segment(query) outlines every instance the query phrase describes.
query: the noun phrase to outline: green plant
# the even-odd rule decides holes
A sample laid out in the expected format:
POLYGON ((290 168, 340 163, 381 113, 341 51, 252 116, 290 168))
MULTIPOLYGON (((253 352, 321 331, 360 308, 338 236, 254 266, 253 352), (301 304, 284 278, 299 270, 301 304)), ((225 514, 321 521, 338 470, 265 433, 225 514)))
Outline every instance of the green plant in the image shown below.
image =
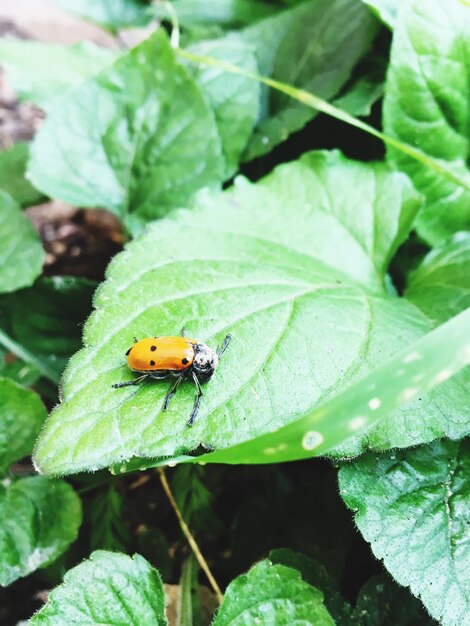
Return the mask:
MULTIPOLYGON (((0 41, 0 58, 18 95, 43 107, 48 115, 32 142, 0 152, 0 210, 9 229, 0 235, 6 254, 0 269, 0 357, 2 512, 0 583, 6 585, 29 574, 33 585, 57 586, 30 624, 110 623, 195 625, 292 624, 375 626, 441 623, 445 626, 470 625, 468 546, 470 539, 469 447, 470 333, 470 176, 468 165, 470 11, 465 2, 306 0, 147 3, 136 1, 59 2, 116 34, 124 27, 163 20, 142 43, 129 50, 0 41), (112 260, 99 287, 85 277, 40 277, 43 258, 39 239, 20 209, 46 197, 69 202, 82 209, 105 208, 119 218, 127 244, 112 260), (133 379, 124 357, 135 336, 178 335, 182 327, 214 348, 229 331, 233 339, 205 393, 195 425, 187 426, 194 389, 184 383, 166 412, 161 407, 170 385, 165 381, 115 390, 111 385, 133 379), (385 575, 355 534, 353 524, 335 489, 337 469, 340 495, 372 552, 400 587, 385 575), (174 599, 175 615, 165 613, 165 597, 174 599), (175 598, 160 578, 177 585, 175 598), (52 410, 48 418, 38 396, 33 387, 52 410), (34 470, 27 460, 40 429, 33 455, 34 470), (206 578, 214 595, 203 596, 206 578)), ((15 593, 29 593, 20 580, 4 592, 9 608, 15 593)))

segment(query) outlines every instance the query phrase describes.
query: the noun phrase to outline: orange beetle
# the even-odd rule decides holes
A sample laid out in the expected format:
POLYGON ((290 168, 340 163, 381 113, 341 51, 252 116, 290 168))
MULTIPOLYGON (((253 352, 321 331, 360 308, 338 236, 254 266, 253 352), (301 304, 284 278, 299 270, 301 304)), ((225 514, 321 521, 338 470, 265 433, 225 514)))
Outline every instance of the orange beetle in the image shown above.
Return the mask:
POLYGON ((159 380, 171 376, 176 377, 176 381, 166 396, 163 405, 163 410, 167 410, 169 403, 183 380, 191 380, 196 386, 198 392, 188 424, 193 425, 198 411, 202 394, 201 383, 209 380, 217 367, 219 359, 226 349, 231 339, 231 335, 226 336, 222 346, 215 351, 204 343, 187 337, 183 328, 181 337, 175 336, 163 336, 139 340, 135 339, 135 343, 126 353, 129 369, 142 375, 131 381, 113 384, 112 388, 120 388, 138 384, 146 380, 153 379, 159 380))

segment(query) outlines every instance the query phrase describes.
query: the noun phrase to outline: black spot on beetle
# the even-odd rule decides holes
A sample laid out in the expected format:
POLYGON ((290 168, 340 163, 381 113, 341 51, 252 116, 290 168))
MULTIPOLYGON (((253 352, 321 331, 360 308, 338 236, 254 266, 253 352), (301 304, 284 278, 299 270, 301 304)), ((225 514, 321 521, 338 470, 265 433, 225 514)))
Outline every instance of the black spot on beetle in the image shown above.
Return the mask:
POLYGON ((186 357, 182 359, 182 363, 183 365, 187 365, 189 361, 188 360, 186 357))
POLYGON ((125 356, 128 356, 132 349, 132 347, 130 348, 126 351, 125 356))
POLYGON ((155 365, 155 361, 154 360, 150 360, 150 365, 153 366, 155 365))
POLYGON ((150 348, 151 351, 153 352, 158 348, 154 345, 152 345, 150 348))

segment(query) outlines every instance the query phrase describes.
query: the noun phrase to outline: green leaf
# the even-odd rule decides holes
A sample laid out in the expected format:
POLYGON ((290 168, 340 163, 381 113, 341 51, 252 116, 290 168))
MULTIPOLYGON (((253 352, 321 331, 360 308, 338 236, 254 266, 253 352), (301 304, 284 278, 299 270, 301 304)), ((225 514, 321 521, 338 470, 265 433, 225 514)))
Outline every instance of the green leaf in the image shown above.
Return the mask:
POLYGON ((11 292, 32 284, 35 279, 41 272, 44 256, 44 252, 39 237, 31 224, 14 200, 7 194, 0 190, 0 222, 2 226, 0 232, 0 293, 11 292))
POLYGON ((158 32, 122 57, 112 66, 69 93, 49 115, 32 144, 29 174, 34 184, 49 195, 79 206, 107 208, 125 220, 130 212, 135 212, 142 221, 164 215, 170 209, 184 204, 192 193, 204 186, 217 186, 222 178, 224 163, 217 127, 213 115, 197 85, 184 68, 179 65, 163 31, 158 32))
POLYGON ((436 622, 426 613, 421 603, 410 594, 409 590, 398 586, 386 575, 372 577, 360 590, 355 609, 355 619, 353 623, 363 626, 436 626, 436 622))
MULTIPOLYGON (((424 3, 419 0, 412 0, 404 3, 394 35, 384 103, 384 128, 386 133, 419 149, 436 160, 470 186, 470 174, 468 167, 469 142, 468 123, 470 112, 470 93, 468 87, 468 77, 470 70, 470 23, 468 9, 460 0, 453 0, 443 3, 439 0, 430 0, 424 3)), ((426 195, 427 202, 417 221, 418 233, 434 246, 457 231, 470 229, 470 191, 393 148, 388 147, 388 158, 393 165, 409 174, 418 190, 426 195)))
POLYGON ((52 591, 44 608, 34 615, 30 621, 31 626, 41 625, 66 626, 73 624, 101 625, 106 624, 137 624, 141 626, 166 626, 164 592, 159 574, 144 558, 136 553, 132 558, 123 554, 104 551, 95 551, 90 558, 72 569, 65 575, 63 584, 52 591))
POLYGON ((30 454, 46 416, 45 408, 37 394, 6 378, 0 378, 0 476, 6 473, 11 464, 30 454))
POLYGON ((0 485, 0 518, 2 522, 0 529, 0 585, 6 586, 18 579, 55 560, 76 539, 81 520, 81 508, 80 501, 70 485, 60 480, 50 480, 44 477, 34 476, 20 479, 15 482, 3 481, 0 485))
POLYGON ((26 143, 18 143, 0 152, 0 189, 4 191, 13 197, 17 203, 23 207, 27 207, 40 202, 45 196, 33 187, 27 180, 25 176, 27 162, 29 155, 29 145, 26 143))
POLYGON ((0 56, 3 67, 7 73, 8 80, 20 99, 31 101, 43 108, 47 108, 71 89, 113 63, 120 54, 119 51, 101 48, 89 42, 84 42, 70 46, 52 43, 6 39, 0 39, 0 56))
POLYGON ((123 519, 123 501, 121 495, 114 487, 111 486, 103 492, 98 494, 94 497, 90 506, 90 542, 92 550, 101 549, 120 551, 126 551, 130 541, 130 535, 123 519))
MULTIPOLYGON (((244 26, 278 12, 281 8, 260 0, 218 0, 211 2, 204 0, 173 0, 171 4, 180 24, 186 27, 202 24, 216 24, 226 27, 237 27, 244 26)), ((155 17, 163 19, 172 17, 164 3, 156 3, 152 10, 155 17)))
MULTIPOLYGON (((149 228, 146 234, 113 260, 107 279, 95 297, 96 311, 87 324, 84 335, 85 350, 74 356, 63 380, 63 404, 51 415, 37 445, 36 462, 43 472, 59 473, 102 467, 136 456, 143 457, 169 456, 196 449, 200 443, 213 449, 240 442, 292 421, 326 397, 331 396, 431 328, 427 320, 410 304, 384 292, 382 284, 386 263, 408 231, 420 201, 406 178, 378 164, 364 165, 347 160, 338 153, 309 153, 298 162, 285 165, 257 185, 240 180, 233 190, 220 194, 202 194, 199 209, 180 212, 172 219, 149 228), (131 379, 124 355, 135 337, 178 333, 184 323, 191 335, 208 341, 214 348, 230 330, 234 338, 215 377, 210 381, 199 418, 193 428, 186 426, 195 395, 191 385, 184 385, 166 413, 160 409, 169 384, 162 382, 140 388, 112 389, 111 384, 131 379)), ((408 435, 408 428, 394 426, 395 438, 383 445, 403 445, 426 432, 431 438, 442 418, 441 410, 430 401, 416 434, 408 435)), ((411 409, 420 413, 419 402, 411 409)), ((462 428, 462 418, 455 420, 462 428)))
POLYGON ((39 279, 31 288, 18 291, 0 299, 0 306, 5 309, 12 337, 40 360, 47 363, 58 375, 62 372, 70 356, 81 346, 82 325, 92 308, 92 296, 97 284, 93 281, 74 277, 47 277, 39 279))
POLYGON ((437 323, 441 323, 465 309, 470 307, 470 233, 460 233, 451 241, 437 247, 428 254, 420 265, 410 276, 405 294, 407 298, 423 311, 426 315, 437 323))
MULTIPOLYGON (((369 48, 376 31, 376 22, 362 3, 351 0, 315 0, 300 5, 273 17, 261 21, 245 30, 242 37, 255 46, 261 73, 294 86, 311 91, 321 98, 329 99, 336 95, 348 79, 354 66, 369 48)), ((279 92, 265 90, 263 103, 262 116, 243 159, 250 160, 268 152, 292 133, 300 129, 317 114, 315 110, 279 92)))
POLYGON ((403 0, 362 0, 366 5, 370 6, 375 14, 391 29, 395 28, 397 20, 397 14, 400 7, 404 4, 403 0))
POLYGON ((403 350, 386 364, 319 407, 305 413, 303 417, 273 432, 257 436, 243 443, 195 457, 181 457, 181 461, 194 461, 200 463, 274 463, 312 457, 328 453, 341 458, 359 453, 366 447, 382 450, 389 448, 408 446, 447 435, 457 439, 468 434, 469 427, 467 398, 468 369, 464 372, 465 376, 449 379, 470 363, 470 351, 468 343, 470 328, 470 311, 469 309, 403 350), (432 396, 435 402, 429 402, 424 394, 438 385, 442 386, 432 396), (418 402, 409 403, 412 398, 418 398, 418 402))
POLYGON ((409 586, 413 594, 420 597, 430 614, 444 626, 462 626, 467 623, 470 612, 470 576, 469 565, 470 527, 468 523, 470 507, 470 442, 453 442, 442 440, 427 446, 405 451, 398 451, 377 457, 369 454, 353 463, 343 466, 340 471, 340 492, 347 505, 355 511, 355 521, 364 538, 369 542, 376 557, 383 560, 385 567, 401 585, 409 586))
POLYGON ((330 614, 333 618, 336 626, 349 626, 351 623, 351 607, 340 595, 336 585, 322 564, 315 559, 289 549, 276 549, 269 552, 269 560, 274 564, 280 564, 299 571, 304 581, 321 591, 324 596, 324 602, 330 614))
MULTIPOLYGON (((255 121, 258 115, 260 92, 260 87, 259 83, 243 76, 234 76, 219 68, 198 65, 194 65, 193 73, 207 97, 215 116, 222 143, 222 148, 226 163, 224 178, 228 179, 237 171, 242 154, 245 149, 252 132, 255 121)), ((247 44, 238 36, 232 35, 219 40, 202 42, 189 47, 194 53, 209 56, 230 62, 249 71, 256 71, 257 66, 252 47, 247 44)))
POLYGON ((383 96, 386 64, 381 60, 373 59, 368 59, 366 63, 358 65, 361 70, 357 77, 348 82, 333 103, 336 106, 352 115, 362 117, 370 115, 373 105, 383 96))
POLYGON ((148 4, 140 0, 114 0, 110 2, 106 0, 53 0, 55 3, 69 11, 73 12, 87 20, 98 24, 113 32, 125 27, 144 26, 150 21, 151 17, 148 4))
POLYGON ((230 583, 227 589, 222 603, 212 626, 242 626, 246 624, 262 624, 268 626, 286 626, 298 623, 307 626, 334 626, 334 622, 323 604, 323 594, 312 586, 302 580, 299 572, 291 568, 265 560, 255 565, 247 574, 240 576, 230 583))

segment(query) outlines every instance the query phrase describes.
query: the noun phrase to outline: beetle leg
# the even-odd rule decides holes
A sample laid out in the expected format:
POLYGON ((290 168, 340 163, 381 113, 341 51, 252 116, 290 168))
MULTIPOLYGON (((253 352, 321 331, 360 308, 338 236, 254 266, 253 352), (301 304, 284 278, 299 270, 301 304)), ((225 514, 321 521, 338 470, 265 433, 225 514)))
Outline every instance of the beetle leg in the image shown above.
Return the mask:
POLYGON ((136 385, 143 381, 143 380, 147 378, 148 374, 144 374, 144 375, 137 378, 133 380, 124 382, 122 383, 117 383, 112 385, 112 388, 119 388, 136 385))
POLYGON ((166 396, 163 405, 162 410, 165 411, 167 410, 170 402, 172 398, 175 394, 179 386, 183 379, 183 377, 179 376, 171 389, 166 396))
POLYGON ((232 336, 229 334, 227 334, 222 345, 222 347, 217 349, 217 354, 219 358, 220 358, 225 351, 229 344, 231 340, 232 336))
POLYGON ((188 422, 188 426, 192 426, 194 422, 197 415, 199 409, 200 403, 203 393, 200 383, 197 377, 193 371, 192 376, 193 380, 197 388, 198 392, 190 418, 188 422))
POLYGON ((182 337, 186 337, 187 335, 186 327, 183 326, 182 330, 181 331, 181 335, 182 337))
POLYGON ((135 337, 133 337, 134 343, 138 343, 139 339, 138 341, 137 337, 133 336, 135 337))

